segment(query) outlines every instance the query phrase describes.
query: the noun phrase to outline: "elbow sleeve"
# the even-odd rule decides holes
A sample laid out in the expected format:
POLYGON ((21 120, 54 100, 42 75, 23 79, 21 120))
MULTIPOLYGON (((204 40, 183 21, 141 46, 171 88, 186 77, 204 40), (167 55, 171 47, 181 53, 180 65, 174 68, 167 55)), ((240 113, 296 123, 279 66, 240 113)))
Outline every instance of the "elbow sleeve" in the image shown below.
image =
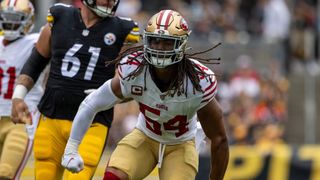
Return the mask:
POLYGON ((49 62, 50 58, 46 58, 41 55, 36 48, 33 48, 32 52, 28 59, 24 65, 22 69, 20 74, 24 74, 30 76, 33 80, 35 83, 39 77, 41 73, 49 62))

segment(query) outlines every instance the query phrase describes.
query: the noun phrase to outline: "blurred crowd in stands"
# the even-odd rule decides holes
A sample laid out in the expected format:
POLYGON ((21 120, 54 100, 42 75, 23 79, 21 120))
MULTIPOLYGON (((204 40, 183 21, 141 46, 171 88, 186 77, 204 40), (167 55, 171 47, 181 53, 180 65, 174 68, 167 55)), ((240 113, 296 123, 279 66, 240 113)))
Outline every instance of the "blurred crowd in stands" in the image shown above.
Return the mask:
POLYGON ((222 79, 219 84, 218 99, 224 110, 226 123, 229 136, 229 142, 232 144, 244 145, 253 144, 260 144, 264 146, 268 146, 274 143, 282 143, 283 128, 283 124, 287 119, 287 94, 289 86, 289 83, 285 77, 280 73, 276 63, 271 63, 267 74, 262 74, 251 66, 252 59, 247 55, 240 55, 236 60, 236 68, 228 74, 223 75, 222 79))
MULTIPOLYGON (((320 28, 317 17, 317 0, 157 0, 153 1, 145 0, 122 0, 116 15, 130 17, 143 26, 150 15, 162 9, 174 9, 182 13, 188 21, 193 31, 191 41, 199 41, 209 43, 221 42, 231 44, 238 44, 244 46, 253 42, 258 43, 281 44, 284 56, 280 57, 281 61, 270 61, 267 73, 262 73, 252 66, 253 59, 250 54, 239 54, 235 60, 234 67, 223 71, 219 84, 220 89, 217 97, 223 106, 230 144, 258 144, 263 149, 267 149, 278 143, 284 143, 283 133, 284 129, 283 122, 287 121, 287 97, 289 86, 287 78, 291 73, 311 71, 316 74, 320 72, 318 64, 318 44, 320 28)), ((134 126, 138 109, 134 101, 117 106, 115 119, 110 137, 109 143, 114 144, 134 126)), ((80 6, 80 0, 59 0, 63 2, 80 6)))

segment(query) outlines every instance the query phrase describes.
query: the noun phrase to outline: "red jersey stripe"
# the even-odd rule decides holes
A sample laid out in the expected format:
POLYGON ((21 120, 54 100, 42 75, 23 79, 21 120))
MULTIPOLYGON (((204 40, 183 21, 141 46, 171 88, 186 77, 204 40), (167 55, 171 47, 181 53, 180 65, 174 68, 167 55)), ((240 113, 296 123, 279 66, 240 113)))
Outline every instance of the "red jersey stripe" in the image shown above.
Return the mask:
POLYGON ((217 81, 216 80, 212 83, 211 84, 211 85, 204 90, 207 91, 211 89, 212 87, 216 85, 217 81))
POLYGON ((204 99, 211 95, 212 94, 216 94, 214 93, 216 90, 217 86, 215 86, 211 91, 203 96, 203 100, 204 99))
POLYGON ((209 97, 211 98, 203 99, 201 102, 201 104, 205 103, 212 99, 214 96, 213 94, 212 96, 209 97))
POLYGON ((118 73, 121 79, 123 79, 122 70, 121 66, 119 66, 118 69, 118 73))

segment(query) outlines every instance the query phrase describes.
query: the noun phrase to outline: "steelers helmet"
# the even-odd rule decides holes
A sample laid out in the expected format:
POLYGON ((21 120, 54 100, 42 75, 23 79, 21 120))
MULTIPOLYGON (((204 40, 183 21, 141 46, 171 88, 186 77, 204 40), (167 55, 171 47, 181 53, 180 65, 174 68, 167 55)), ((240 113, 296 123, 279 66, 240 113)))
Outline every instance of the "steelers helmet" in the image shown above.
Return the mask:
POLYGON ((114 1, 114 3, 112 7, 111 8, 109 7, 99 6, 96 4, 96 0, 82 0, 83 3, 97 15, 100 17, 104 18, 107 17, 114 16, 115 13, 117 9, 120 2, 120 0, 108 0, 110 1, 114 1))
POLYGON ((168 66, 179 62, 183 59, 184 53, 186 49, 186 44, 189 36, 191 32, 185 19, 178 12, 171 10, 163 10, 153 16, 149 21, 144 32, 144 56, 148 63, 158 68, 164 68, 168 66), (172 47, 167 48, 162 50, 159 49, 155 49, 150 46, 152 42, 160 41, 162 40, 167 41, 171 41, 172 47))
POLYGON ((31 32, 33 28, 34 24, 35 17, 34 16, 34 8, 32 4, 29 0, 3 0, 0 5, 0 24, 1 34, 5 36, 3 37, 8 40, 14 40, 31 32))

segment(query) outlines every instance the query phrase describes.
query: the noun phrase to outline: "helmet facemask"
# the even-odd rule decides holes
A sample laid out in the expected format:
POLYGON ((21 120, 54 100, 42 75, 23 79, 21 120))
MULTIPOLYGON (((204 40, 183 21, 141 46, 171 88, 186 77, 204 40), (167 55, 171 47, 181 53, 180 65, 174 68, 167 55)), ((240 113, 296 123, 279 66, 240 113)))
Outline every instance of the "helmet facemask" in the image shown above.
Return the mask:
POLYGON ((118 6, 120 0, 114 0, 114 5, 112 7, 108 7, 102 6, 97 5, 95 0, 83 0, 83 3, 90 9, 98 16, 102 18, 114 16, 116 10, 118 6))
POLYGON ((183 59, 184 53, 185 50, 188 37, 186 36, 176 36, 160 35, 152 33, 146 32, 144 32, 144 55, 147 61, 152 65, 158 68, 164 68, 170 65, 172 65, 179 62, 183 59), (156 42, 154 41, 166 41, 168 45, 167 44, 166 49, 161 50, 152 48, 152 43, 156 42))
POLYGON ((29 33, 32 28, 27 32, 24 31, 25 27, 28 26, 28 22, 30 21, 31 17, 31 16, 21 12, 17 12, 13 10, 12 11, 8 10, 4 11, 0 11, 0 30, 1 28, 4 32, 4 35, 5 39, 9 40, 13 40, 18 38, 26 33, 29 33))

